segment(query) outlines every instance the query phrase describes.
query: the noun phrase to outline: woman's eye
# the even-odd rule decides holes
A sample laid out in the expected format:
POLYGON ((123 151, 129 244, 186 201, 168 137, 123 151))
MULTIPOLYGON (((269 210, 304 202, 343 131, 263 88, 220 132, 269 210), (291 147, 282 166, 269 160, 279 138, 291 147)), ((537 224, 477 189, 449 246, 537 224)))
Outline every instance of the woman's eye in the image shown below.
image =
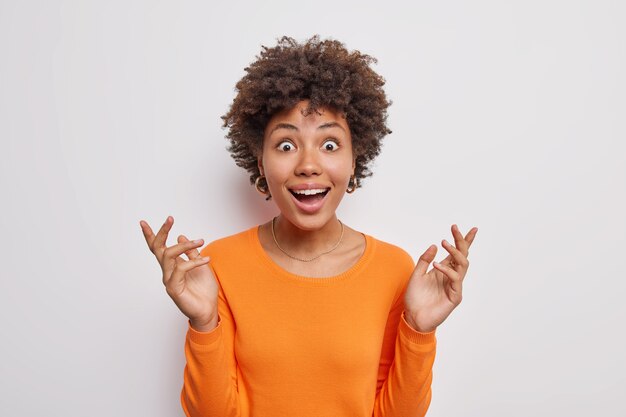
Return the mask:
POLYGON ((323 145, 323 149, 327 150, 328 151, 333 151, 337 149, 338 149, 338 145, 335 141, 331 140, 327 140, 323 145))
POLYGON ((294 147, 292 143, 288 141, 284 141, 280 143, 277 148, 282 151, 286 152, 290 151, 294 149, 294 147))

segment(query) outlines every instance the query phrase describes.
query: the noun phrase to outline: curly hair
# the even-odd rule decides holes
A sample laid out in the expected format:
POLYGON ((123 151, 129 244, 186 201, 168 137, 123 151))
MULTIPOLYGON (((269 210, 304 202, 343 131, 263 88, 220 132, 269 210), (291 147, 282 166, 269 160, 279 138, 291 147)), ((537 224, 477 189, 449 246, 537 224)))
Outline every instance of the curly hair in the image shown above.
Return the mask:
POLYGON ((257 163, 257 155, 262 148, 265 127, 273 115, 281 110, 291 108, 302 100, 310 100, 307 112, 314 111, 321 107, 328 107, 343 113, 351 132, 353 149, 356 159, 355 167, 356 187, 360 186, 360 179, 373 175, 367 166, 380 152, 382 138, 392 131, 386 126, 387 108, 392 104, 383 91, 384 79, 370 68, 370 64, 378 62, 375 58, 357 51, 349 52, 341 42, 334 40, 320 40, 319 35, 315 35, 301 45, 291 37, 283 36, 273 48, 264 47, 254 62, 244 69, 247 73, 236 85, 237 94, 228 112, 221 117, 224 122, 223 127, 228 129, 226 137, 230 142, 228 149, 238 166, 242 167, 250 173, 250 181, 253 185, 260 174, 257 163))

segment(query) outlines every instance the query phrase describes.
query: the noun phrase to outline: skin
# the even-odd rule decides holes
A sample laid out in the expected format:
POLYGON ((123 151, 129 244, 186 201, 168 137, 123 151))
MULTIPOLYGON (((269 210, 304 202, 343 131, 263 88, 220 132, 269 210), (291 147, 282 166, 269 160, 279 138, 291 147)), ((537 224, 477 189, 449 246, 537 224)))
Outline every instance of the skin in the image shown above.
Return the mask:
MULTIPOLYGON (((336 210, 345 194, 350 177, 354 172, 355 163, 349 126, 342 114, 326 107, 305 115, 302 111, 309 102, 302 101, 295 106, 274 115, 266 125, 263 146, 258 155, 259 170, 266 178, 273 201, 281 212, 275 224, 276 237, 282 248, 293 256, 308 258, 332 248, 339 238, 341 227, 336 216, 336 210), (304 210, 295 202, 289 189, 299 185, 313 183, 329 189, 322 206, 314 211, 304 210)), ((218 284, 208 264, 209 260, 201 257, 198 248, 203 245, 204 240, 190 241, 183 235, 178 236, 178 244, 166 247, 167 236, 173 224, 173 218, 169 216, 156 235, 146 221, 139 222, 149 248, 161 265, 166 292, 189 319, 193 328, 202 332, 210 331, 217 326, 218 284)), ((475 226, 464 237, 455 224, 451 228, 454 245, 442 239, 442 246, 450 254, 440 263, 434 262, 434 268, 427 271, 437 252, 437 246, 433 244, 422 253, 411 276, 405 295, 405 319, 412 328, 422 333, 433 332, 462 301, 462 283, 469 267, 468 252, 478 230, 475 226)), ((362 234, 346 226, 343 239, 337 249, 311 262, 295 261, 278 249, 271 235, 271 221, 259 227, 259 238, 264 249, 275 262, 288 271, 300 275, 320 278, 337 275, 356 263, 364 251, 365 241, 362 234)))
POLYGON ((147 221, 140 221, 140 225, 150 251, 154 254, 162 269, 162 280, 167 292, 184 315, 190 319, 192 327, 199 331, 209 331, 216 327, 218 323, 217 307, 218 289, 218 284, 208 264, 209 259, 201 257, 198 248, 204 244, 203 239, 190 241, 183 235, 178 235, 178 244, 166 247, 167 238, 175 220, 169 215, 155 236, 147 221), (186 255, 188 260, 181 258, 182 253, 186 255))
MULTIPOLYGON (((304 100, 292 108, 275 114, 265 128, 263 147, 258 156, 259 171, 265 176, 272 199, 281 212, 275 223, 276 238, 281 247, 294 256, 306 259, 326 251, 334 246, 341 236, 341 226, 336 216, 336 210, 346 193, 350 177, 354 174, 355 160, 349 126, 342 114, 327 108, 319 109, 315 112, 305 113, 309 101, 304 100), (317 183, 316 188, 327 188, 328 192, 320 209, 311 214, 299 207, 289 189, 317 183)), ((259 233, 261 243, 268 255, 283 268, 295 274, 312 277, 325 277, 337 275, 356 263, 366 247, 363 235, 346 226, 341 244, 337 249, 311 262, 303 262, 292 259, 279 250, 271 236, 271 221, 261 226, 259 233)))
POLYGON ((469 249, 479 229, 474 227, 464 237, 456 224, 452 224, 451 231, 456 245, 451 244, 446 240, 442 239, 442 245, 449 254, 441 263, 434 262, 434 268, 427 272, 427 268, 434 259, 437 252, 437 246, 433 244, 420 256, 409 282, 405 295, 405 316, 407 323, 417 331, 425 333, 434 331, 462 301, 462 284, 469 267, 468 254, 469 249))

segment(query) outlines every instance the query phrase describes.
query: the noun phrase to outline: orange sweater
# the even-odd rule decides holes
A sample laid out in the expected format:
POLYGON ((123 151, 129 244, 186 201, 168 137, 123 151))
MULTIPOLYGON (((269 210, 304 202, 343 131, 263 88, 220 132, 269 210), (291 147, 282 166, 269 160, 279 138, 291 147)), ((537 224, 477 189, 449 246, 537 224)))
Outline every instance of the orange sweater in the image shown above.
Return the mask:
POLYGON ((187 417, 317 417, 424 416, 430 404, 432 375, 436 344, 435 332, 420 333, 409 326, 403 316, 403 295, 414 266, 412 258, 402 249, 366 235, 366 249, 360 260, 342 275, 324 278, 313 278, 294 275, 279 267, 263 250, 259 240, 257 227, 213 242, 200 252, 211 257, 210 263, 220 286, 218 304, 219 321, 216 328, 208 332, 197 332, 188 324, 185 346, 186 363, 181 398, 182 407, 187 417))

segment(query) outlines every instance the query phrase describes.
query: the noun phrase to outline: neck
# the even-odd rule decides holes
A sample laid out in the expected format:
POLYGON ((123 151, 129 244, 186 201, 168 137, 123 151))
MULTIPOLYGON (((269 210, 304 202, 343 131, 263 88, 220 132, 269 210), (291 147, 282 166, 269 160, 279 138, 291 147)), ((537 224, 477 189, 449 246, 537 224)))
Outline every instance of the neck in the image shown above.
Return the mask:
POLYGON ((274 225, 276 238, 282 248, 288 251, 291 255, 305 257, 314 256, 331 248, 339 241, 341 234, 341 225, 336 216, 337 215, 333 215, 330 220, 319 229, 305 230, 299 228, 290 222, 282 216, 277 217, 274 225))

